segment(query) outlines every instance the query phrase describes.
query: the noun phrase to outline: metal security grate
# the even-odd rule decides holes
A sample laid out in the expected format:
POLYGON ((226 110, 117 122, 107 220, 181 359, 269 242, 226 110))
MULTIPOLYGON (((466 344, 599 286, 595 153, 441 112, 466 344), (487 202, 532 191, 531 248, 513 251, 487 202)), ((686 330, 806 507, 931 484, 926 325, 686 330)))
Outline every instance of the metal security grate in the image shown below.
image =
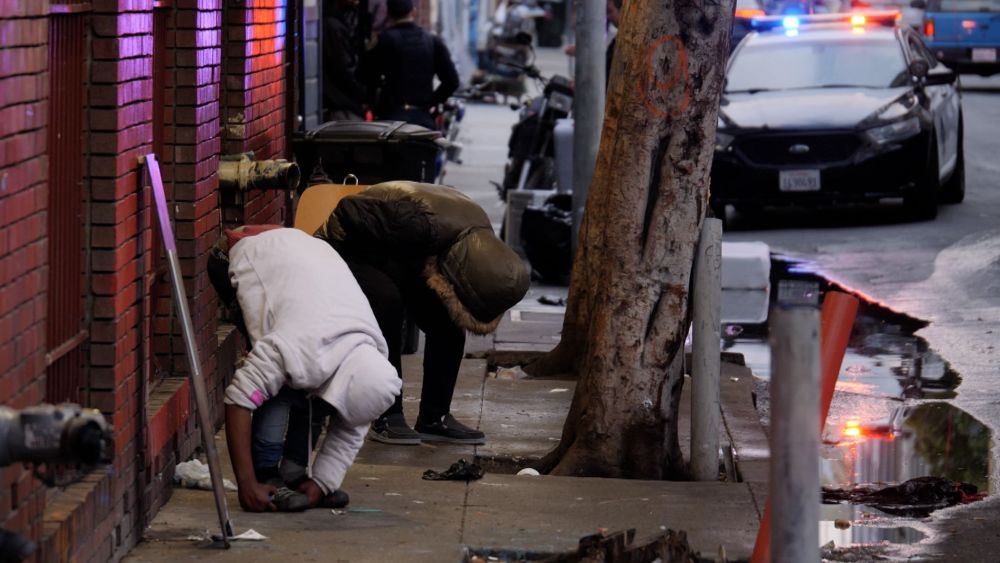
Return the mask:
POLYGON ((50 85, 48 145, 49 158, 48 257, 47 340, 48 344, 46 398, 48 402, 79 401, 83 378, 83 356, 80 346, 87 337, 83 329, 84 307, 83 288, 84 266, 83 227, 84 133, 86 26, 88 16, 84 12, 54 12, 49 19, 49 53, 50 85))

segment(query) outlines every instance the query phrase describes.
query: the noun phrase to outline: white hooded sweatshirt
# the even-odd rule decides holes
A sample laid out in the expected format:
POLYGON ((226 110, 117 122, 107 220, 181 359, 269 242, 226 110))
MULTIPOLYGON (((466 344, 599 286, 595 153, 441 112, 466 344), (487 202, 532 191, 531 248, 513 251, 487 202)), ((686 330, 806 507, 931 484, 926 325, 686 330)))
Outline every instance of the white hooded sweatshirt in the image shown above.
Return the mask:
POLYGON ((328 494, 339 488, 348 469, 362 445, 368 425, 390 406, 401 387, 401 382, 387 358, 387 346, 369 304, 348 267, 336 251, 325 242, 296 229, 282 228, 243 238, 230 249, 230 276, 254 346, 225 392, 225 402, 253 410, 278 393, 283 385, 307 391, 336 408, 312 468, 312 478, 328 494))

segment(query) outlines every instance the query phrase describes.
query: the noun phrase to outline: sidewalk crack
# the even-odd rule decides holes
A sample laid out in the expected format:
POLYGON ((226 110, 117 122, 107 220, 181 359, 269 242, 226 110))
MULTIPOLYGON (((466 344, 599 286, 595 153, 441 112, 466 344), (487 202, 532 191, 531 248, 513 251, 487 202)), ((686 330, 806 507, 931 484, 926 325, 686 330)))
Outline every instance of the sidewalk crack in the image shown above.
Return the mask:
MULTIPOLYGON (((463 499, 459 541, 463 547, 466 543, 465 538, 466 524, 469 505, 469 499, 472 482, 466 482, 464 498, 463 499)), ((483 372, 480 394, 480 401, 478 417, 476 423, 476 428, 481 429, 482 422, 485 405, 485 401, 486 383, 488 375, 488 369, 483 372)), ((473 462, 474 464, 478 456, 479 445, 473 445, 473 462)))

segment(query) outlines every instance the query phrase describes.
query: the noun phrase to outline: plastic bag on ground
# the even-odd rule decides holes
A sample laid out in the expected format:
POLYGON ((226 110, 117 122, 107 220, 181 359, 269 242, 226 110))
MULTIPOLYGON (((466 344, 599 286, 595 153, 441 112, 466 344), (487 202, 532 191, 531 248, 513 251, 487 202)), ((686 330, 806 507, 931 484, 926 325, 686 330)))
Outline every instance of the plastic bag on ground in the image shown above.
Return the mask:
MULTIPOLYGON (((194 459, 189 461, 178 463, 176 466, 174 476, 174 483, 180 485, 185 488, 207 490, 212 490, 212 486, 209 467, 198 459, 194 459)), ((236 485, 228 479, 223 480, 224 489, 228 491, 237 491, 236 485)))

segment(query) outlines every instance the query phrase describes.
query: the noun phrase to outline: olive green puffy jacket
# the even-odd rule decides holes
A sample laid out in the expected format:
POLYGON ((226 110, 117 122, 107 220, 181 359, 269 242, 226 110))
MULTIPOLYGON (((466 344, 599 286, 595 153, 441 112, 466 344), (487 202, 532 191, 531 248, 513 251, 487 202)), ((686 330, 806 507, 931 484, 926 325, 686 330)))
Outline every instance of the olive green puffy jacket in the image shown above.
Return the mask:
POLYGON ((362 192, 344 198, 316 234, 347 256, 363 256, 393 275, 421 275, 432 290, 441 298, 456 325, 477 334, 485 334, 494 331, 504 312, 523 298, 529 286, 528 271, 519 256, 497 237, 485 212, 469 197, 453 188, 437 185, 403 181, 394 181, 374 185, 362 192))

